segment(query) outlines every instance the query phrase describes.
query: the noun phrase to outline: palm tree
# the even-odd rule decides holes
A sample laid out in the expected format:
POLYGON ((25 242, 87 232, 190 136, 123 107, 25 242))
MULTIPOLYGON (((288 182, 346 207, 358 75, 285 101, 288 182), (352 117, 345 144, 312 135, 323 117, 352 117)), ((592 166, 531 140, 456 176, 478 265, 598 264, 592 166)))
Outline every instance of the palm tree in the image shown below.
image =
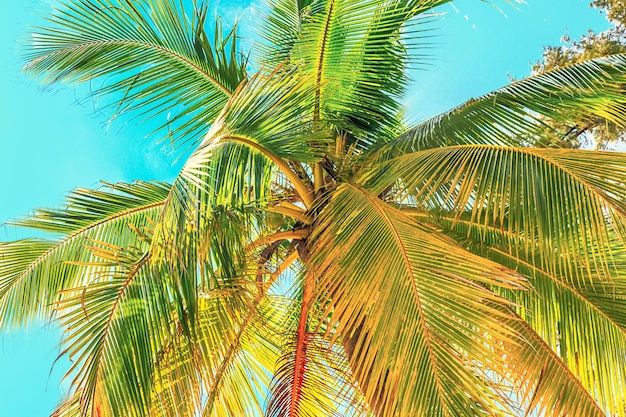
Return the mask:
POLYGON ((519 81, 411 128, 403 125, 401 107, 412 45, 425 45, 432 9, 449 0, 270 0, 252 59, 240 54, 235 31, 224 32, 218 20, 214 36, 207 35, 207 5, 169 0, 64 0, 63 6, 48 16, 49 27, 35 29, 29 44, 27 70, 48 82, 104 80, 94 94, 110 94, 116 112, 129 108, 144 117, 170 113, 166 135, 188 159, 174 183, 140 182, 74 190, 63 208, 38 211, 16 224, 48 235, 0 244, 0 327, 13 329, 35 318, 54 318, 64 328, 63 351, 72 360, 70 392, 54 416, 479 416, 626 416, 626 187, 626 154, 532 146, 527 143, 558 143, 545 121, 567 122, 567 115, 581 111, 623 126, 626 119, 626 54, 599 58, 519 81))

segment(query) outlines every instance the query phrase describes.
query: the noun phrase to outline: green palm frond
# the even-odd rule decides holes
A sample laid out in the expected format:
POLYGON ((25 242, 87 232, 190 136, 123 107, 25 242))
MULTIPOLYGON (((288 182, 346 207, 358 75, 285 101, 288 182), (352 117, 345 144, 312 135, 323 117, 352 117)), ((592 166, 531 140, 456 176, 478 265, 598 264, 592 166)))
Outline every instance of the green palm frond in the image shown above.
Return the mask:
POLYGON ((222 39, 220 24, 216 24, 216 38, 213 44, 205 31, 208 6, 194 3, 193 9, 186 18, 184 4, 175 0, 140 1, 108 0, 69 0, 47 17, 50 26, 46 28, 34 28, 30 36, 25 69, 44 78, 46 82, 64 81, 79 82, 104 77, 101 85, 92 94, 106 94, 113 98, 116 115, 132 107, 140 116, 151 117, 160 114, 169 116, 163 125, 170 124, 170 141, 193 144, 198 140, 206 126, 213 121, 237 86, 245 77, 246 63, 238 53, 234 29, 222 39))
POLYGON ((100 189, 74 189, 67 198, 65 206, 61 209, 36 209, 34 214, 27 218, 10 222, 11 225, 35 229, 50 233, 73 234, 111 220, 130 215, 134 212, 149 209, 151 204, 155 207, 162 206, 171 188, 170 184, 154 181, 139 181, 132 183, 118 183, 114 184, 103 182, 100 189))
MULTIPOLYGON (((414 19, 448 0, 419 2, 415 1, 398 1, 383 3, 376 1, 337 1, 332 0, 307 3, 275 1, 271 3, 266 25, 260 32, 268 44, 264 49, 262 63, 272 66, 289 61, 299 67, 299 71, 310 76, 316 92, 315 115, 335 122, 337 128, 356 135, 367 144, 383 140, 383 135, 395 131, 395 117, 399 109, 398 98, 404 93, 407 79, 404 73, 409 57, 406 44, 418 43, 425 35, 422 23, 426 18, 414 19)), ((351 136, 348 146, 358 138, 351 136)))
MULTIPOLYGON (((538 139, 549 129, 541 117, 564 123, 576 123, 568 119, 572 112, 588 114, 589 118, 600 116, 619 125, 623 125, 626 118, 626 55, 622 54, 591 60, 519 81, 476 99, 471 100, 457 108, 428 120, 416 126, 388 145, 392 152, 408 152, 440 147, 471 144, 508 145, 518 146, 538 139)), ((558 138, 553 137, 547 140, 558 144, 558 138)))
POLYGON ((170 303, 160 286, 156 285, 158 279, 149 272, 150 254, 138 250, 128 251, 123 248, 107 244, 96 244, 90 248, 94 252, 95 260, 84 265, 91 267, 90 282, 82 286, 65 290, 62 298, 55 306, 60 315, 61 326, 68 328, 64 335, 65 351, 74 362, 68 374, 72 376, 75 389, 81 392, 80 407, 82 416, 98 414, 98 410, 111 410, 111 415, 143 416, 149 405, 146 393, 153 384, 152 365, 156 348, 162 345, 167 333, 172 331, 170 322, 172 317, 170 303))
POLYGON ((184 206, 182 212, 178 212, 175 203, 167 203, 162 217, 156 226, 154 237, 151 243, 151 267, 158 276, 168 277, 161 286, 170 286, 169 290, 174 298, 181 329, 187 337, 193 337, 197 327, 197 314, 202 292, 238 288, 238 280, 243 276, 252 274, 257 271, 249 263, 249 256, 246 249, 250 233, 254 236, 254 224, 257 217, 256 210, 241 209, 224 207, 216 207, 205 210, 207 206, 201 203, 194 207, 184 206))
MULTIPOLYGON (((311 96, 303 83, 295 80, 292 73, 279 70, 269 74, 261 74, 238 88, 200 145, 188 160, 173 186, 162 216, 156 226, 156 239, 153 246, 157 258, 166 271, 182 275, 200 265, 205 272, 220 268, 223 274, 238 267, 228 265, 243 261, 246 244, 271 232, 263 227, 265 210, 272 194, 271 189, 279 170, 291 183, 285 191, 286 195, 301 193, 309 204, 311 197, 302 179, 298 177, 286 160, 310 160, 325 139, 311 133, 311 107, 307 103, 311 96)), ((186 280, 180 282, 180 293, 185 295, 184 303, 194 312, 197 282, 186 280)), ((205 274, 200 277, 204 280, 211 274, 205 274)))
POLYGON ((307 21, 311 12, 311 8, 312 0, 299 0, 295 1, 287 0, 271 0, 265 3, 268 10, 263 10, 264 19, 262 25, 259 30, 259 37, 264 40, 258 48, 256 60, 265 65, 272 68, 282 65, 289 60, 290 53, 294 45, 298 40, 300 33, 302 23, 307 21))
MULTIPOLYGON (((149 246, 145 241, 142 248, 127 249, 102 243, 95 244, 89 248, 94 254, 94 261, 90 263, 92 279, 87 285, 65 290, 61 301, 56 304, 62 326, 67 327, 64 336, 65 353, 69 354, 74 363, 67 375, 73 378, 72 386, 75 393, 79 393, 81 415, 122 415, 131 416, 158 415, 159 409, 166 415, 176 415, 174 410, 199 409, 201 402, 200 392, 192 390, 200 385, 190 377, 200 370, 195 367, 198 357, 191 363, 179 360, 193 354, 210 363, 221 352, 233 325, 237 320, 235 312, 248 306, 244 299, 246 287, 233 285, 232 278, 230 287, 218 288, 211 292, 222 298, 212 304, 199 302, 199 311, 194 313, 185 298, 176 284, 181 278, 163 275, 161 270, 151 263, 152 253, 144 252, 149 246), (192 333, 184 328, 188 321, 184 320, 185 315, 197 315, 192 333), (194 371, 176 385, 172 382, 183 370, 194 371), (186 396, 182 396, 167 390, 171 388, 187 388, 186 396), (225 309, 214 303, 225 304, 224 300, 229 301, 225 309), (173 367, 172 357, 178 360, 173 367)), ((199 281, 191 274, 185 280, 199 281)), ((207 378, 210 373, 205 371, 199 378, 207 378)), ((253 283, 248 283, 248 287, 257 288, 253 283)))
POLYGON ((404 155, 381 165, 371 176, 375 190, 383 190, 400 178, 399 192, 391 198, 399 202, 414 204, 422 209, 452 211, 459 217, 466 211, 473 222, 498 228, 515 237, 524 237, 526 251, 537 255, 533 262, 556 274, 567 276, 570 281, 581 281, 593 269, 609 279, 620 267, 614 263, 611 242, 615 236, 623 243, 626 217, 625 193, 622 179, 626 169, 626 157, 620 153, 539 148, 511 148, 483 145, 461 146, 437 148, 404 155), (554 257, 555 247, 560 254, 554 257))
POLYGON ((313 129, 313 99, 314 91, 306 78, 296 76, 296 71, 279 68, 270 73, 258 73, 248 82, 240 86, 231 98, 199 147, 213 146, 220 141, 251 142, 263 151, 269 152, 279 157, 301 162, 310 162, 316 159, 314 144, 320 146, 332 138, 320 136, 315 142, 317 133, 313 129))
POLYGON ((182 188, 194 189, 220 196, 237 194, 237 189, 230 188, 233 181, 243 184, 241 179, 248 179, 247 188, 256 185, 256 197, 268 196, 269 174, 279 169, 307 202, 312 201, 303 179, 298 177, 287 161, 307 162, 319 159, 319 148, 331 139, 325 134, 315 133, 312 128, 312 92, 306 83, 295 77, 293 72, 280 69, 273 73, 260 74, 239 88, 203 140, 184 166, 177 183, 182 188), (248 157, 234 159, 236 148, 221 149, 229 143, 249 148, 248 157), (237 177, 224 178, 224 172, 233 171, 238 173, 237 177))
POLYGON ((30 239, 0 244, 0 257, 4 260, 0 265, 0 322, 2 326, 17 326, 37 317, 41 318, 53 312, 53 303, 58 300, 60 290, 84 281, 84 268, 78 264, 92 259, 92 253, 84 247, 94 241, 104 241, 122 246, 139 244, 140 239, 133 230, 149 227, 159 216, 169 189, 167 184, 159 183, 138 182, 131 184, 108 184, 105 188, 97 190, 78 189, 69 196, 67 208, 59 210, 39 210, 31 217, 15 222, 16 225, 61 234, 58 239, 30 239))
MULTIPOLYGON (((188 256, 197 266, 192 270, 173 269, 154 258, 149 241, 143 241, 141 246, 124 248, 96 241, 88 249, 93 253, 93 261, 80 265, 89 269, 89 282, 81 286, 65 289, 55 307, 60 314, 61 325, 66 328, 64 340, 65 351, 75 362, 67 375, 73 378, 73 390, 80 395, 81 415, 97 414, 117 416, 174 415, 185 410, 206 409, 205 415, 221 415, 226 410, 250 410, 254 405, 260 410, 259 388, 268 387, 275 355, 272 349, 278 342, 272 342, 265 318, 278 317, 280 303, 259 296, 255 262, 247 269, 236 269, 233 275, 207 274, 206 267, 217 267, 221 273, 228 270, 222 265, 199 263, 200 255, 188 256), (225 396, 225 389, 240 392, 242 396, 225 396)), ((206 251, 216 256, 222 242, 218 239, 196 249, 206 251)), ((234 267, 247 268, 237 263, 234 267)), ((215 215, 215 223, 221 216, 215 215)))
POLYGON ((333 121, 337 129, 344 130, 350 134, 347 144, 357 143, 363 147, 383 144, 395 137, 401 127, 399 99, 405 95, 408 78, 406 74, 410 64, 425 62, 427 55, 423 51, 429 47, 432 27, 428 24, 434 16, 433 10, 451 0, 402 0, 387 2, 373 1, 338 1, 332 0, 298 2, 277 0, 270 2, 265 21, 259 33, 266 43, 261 48, 261 64, 271 67, 289 62, 297 66, 315 82, 316 96, 316 115, 333 121))

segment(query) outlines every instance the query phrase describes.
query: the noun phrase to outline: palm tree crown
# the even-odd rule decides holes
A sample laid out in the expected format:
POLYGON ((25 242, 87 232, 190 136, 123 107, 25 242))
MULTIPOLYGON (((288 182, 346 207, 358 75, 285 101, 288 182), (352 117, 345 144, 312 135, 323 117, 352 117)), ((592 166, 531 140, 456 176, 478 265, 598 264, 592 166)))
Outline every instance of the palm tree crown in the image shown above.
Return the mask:
POLYGON ((40 210, 15 225, 48 232, 47 237, 0 243, 0 326, 7 329, 50 314, 64 327, 64 353, 72 359, 70 392, 54 416, 483 416, 626 416, 626 277, 626 155, 618 153, 563 149, 549 123, 572 123, 571 114, 600 117, 624 127, 626 116, 626 54, 598 58, 519 81, 413 127, 404 126, 401 107, 412 45, 423 44, 432 9, 450 0, 269 0, 260 32, 261 41, 250 56, 240 55, 235 31, 224 32, 218 20, 213 34, 207 34, 207 5, 169 0, 64 0, 63 6, 47 17, 49 26, 33 31, 25 69, 49 82, 81 82, 98 77, 105 80, 96 94, 110 94, 117 111, 129 108, 141 116, 172 113, 167 125, 168 137, 189 158, 174 183, 138 182, 75 190, 62 209, 40 210))

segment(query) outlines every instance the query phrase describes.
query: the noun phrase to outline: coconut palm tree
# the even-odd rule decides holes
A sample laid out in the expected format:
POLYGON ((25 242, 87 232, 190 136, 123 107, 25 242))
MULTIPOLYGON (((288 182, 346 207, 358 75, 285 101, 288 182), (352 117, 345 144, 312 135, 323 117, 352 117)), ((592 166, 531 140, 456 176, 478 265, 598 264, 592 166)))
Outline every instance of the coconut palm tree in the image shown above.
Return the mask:
POLYGON ((449 0, 270 0, 253 54, 240 55, 235 31, 224 31, 218 20, 214 36, 207 33, 207 5, 166 0, 66 0, 48 17, 48 27, 34 29, 28 48, 26 69, 47 82, 101 80, 93 94, 109 94, 115 112, 131 109, 142 118, 168 113, 167 137, 187 160, 174 183, 140 182, 74 190, 64 208, 40 210, 15 224, 48 235, 0 244, 0 327, 13 329, 35 318, 53 318, 64 328, 63 353, 71 358, 70 392, 54 416, 483 416, 626 416, 626 187, 626 154, 527 146, 531 143, 560 143, 545 121, 566 122, 573 109, 623 125, 626 118, 626 54, 599 58, 522 80, 410 128, 403 123, 401 103, 415 46, 426 45, 433 9, 449 0))

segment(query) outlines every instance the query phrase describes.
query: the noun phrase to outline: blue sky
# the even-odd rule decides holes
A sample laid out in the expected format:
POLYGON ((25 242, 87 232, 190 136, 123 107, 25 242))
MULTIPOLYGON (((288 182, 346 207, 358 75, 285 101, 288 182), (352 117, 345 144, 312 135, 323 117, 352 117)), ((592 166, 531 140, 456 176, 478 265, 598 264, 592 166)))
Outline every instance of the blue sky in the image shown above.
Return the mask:
MULTIPOLYGON (((20 72, 19 39, 27 30, 27 25, 40 23, 38 10, 48 10, 55 0, 19 0, 4 8, 0 18, 0 183, 2 190, 0 201, 0 223, 26 215, 36 207, 55 207, 61 204, 65 196, 74 187, 97 187, 99 179, 110 182, 140 179, 172 180, 179 168, 166 150, 145 136, 150 128, 126 121, 107 123, 108 119, 99 109, 101 102, 87 99, 88 86, 76 88, 65 86, 44 87, 20 72)), ((417 122, 508 83, 507 74, 519 78, 529 74, 531 64, 541 57, 542 46, 558 44, 561 36, 567 32, 575 39, 588 29, 605 30, 608 24, 598 12, 588 7, 589 0, 529 0, 517 10, 498 0, 503 12, 478 0, 459 0, 440 8, 447 13, 431 26, 437 27, 428 53, 432 56, 420 70, 412 72, 413 81, 406 101, 410 120, 417 122)), ((0 416, 35 417, 50 415, 60 398, 59 381, 69 362, 63 358, 52 368, 59 351, 60 331, 36 322, 28 329, 0 333, 0 416)), ((251 41, 258 6, 247 1, 223 1, 218 6, 226 22, 243 13, 240 23, 243 34, 251 41)), ((25 235, 4 225, 0 230, 0 241, 14 240, 25 235)))

